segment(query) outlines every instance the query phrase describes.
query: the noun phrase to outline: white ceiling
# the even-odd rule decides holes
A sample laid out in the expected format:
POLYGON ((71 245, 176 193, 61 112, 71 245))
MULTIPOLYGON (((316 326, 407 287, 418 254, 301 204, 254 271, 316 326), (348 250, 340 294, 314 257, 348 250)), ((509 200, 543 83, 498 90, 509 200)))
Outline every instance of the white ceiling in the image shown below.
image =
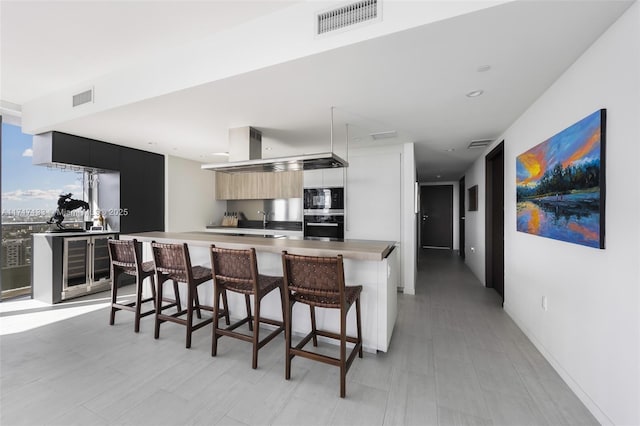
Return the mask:
MULTIPOLYGON (((329 142, 329 106, 335 106, 336 141, 343 141, 344 123, 349 123, 352 146, 415 141, 419 179, 424 181, 457 180, 482 150, 467 150, 472 139, 496 139, 629 6, 631 2, 603 1, 517 1, 355 44, 61 123, 56 130, 205 162, 220 160, 210 153, 228 151, 227 128, 251 125, 263 131, 268 157, 309 151, 329 142), (399 139, 374 142, 368 136, 370 132, 397 130, 399 139), (475 88, 485 90, 481 97, 469 98, 464 95, 475 88), (490 71, 477 72, 481 65, 491 65, 490 71)), ((122 68, 142 54, 177 45, 290 5, 283 2, 228 2, 135 2, 39 3, 2 1, 2 100, 19 104, 52 91, 122 68), (87 24, 75 25, 78 19, 87 24)))

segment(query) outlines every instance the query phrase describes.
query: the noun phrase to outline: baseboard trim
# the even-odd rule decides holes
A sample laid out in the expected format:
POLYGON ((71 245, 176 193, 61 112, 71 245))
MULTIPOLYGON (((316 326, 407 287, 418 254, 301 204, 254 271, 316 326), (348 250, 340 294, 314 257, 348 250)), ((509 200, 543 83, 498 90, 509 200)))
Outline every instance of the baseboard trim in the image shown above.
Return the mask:
POLYGON ((586 407, 601 425, 614 425, 615 423, 601 410, 597 404, 579 384, 551 354, 539 340, 535 336, 518 318, 510 309, 508 304, 504 303, 503 309, 529 339, 556 371, 578 398, 586 407))

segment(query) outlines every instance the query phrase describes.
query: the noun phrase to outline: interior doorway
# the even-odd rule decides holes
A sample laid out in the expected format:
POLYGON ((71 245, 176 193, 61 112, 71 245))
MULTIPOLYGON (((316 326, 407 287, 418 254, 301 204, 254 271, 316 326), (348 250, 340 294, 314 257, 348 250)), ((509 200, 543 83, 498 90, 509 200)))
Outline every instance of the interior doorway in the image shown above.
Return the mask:
POLYGON ((465 257, 465 226, 466 214, 465 197, 466 193, 465 186, 465 175, 459 180, 459 207, 458 211, 459 233, 459 255, 464 261, 465 257))
POLYGON ((486 242, 485 247, 486 253, 485 276, 487 287, 494 288, 504 301, 504 151, 504 141, 503 141, 486 156, 486 197, 485 210, 486 242))
POLYGON ((421 187, 420 195, 421 213, 421 248, 447 249, 449 250, 453 249, 453 185, 426 185, 421 187))

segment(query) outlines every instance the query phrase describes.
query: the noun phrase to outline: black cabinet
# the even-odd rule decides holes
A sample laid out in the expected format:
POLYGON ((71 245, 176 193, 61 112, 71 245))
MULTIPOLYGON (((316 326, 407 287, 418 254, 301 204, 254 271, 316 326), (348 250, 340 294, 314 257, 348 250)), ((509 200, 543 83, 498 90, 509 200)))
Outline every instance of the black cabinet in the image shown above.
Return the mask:
POLYGON ((68 164, 81 166, 92 167, 90 151, 91 151, 92 140, 68 134, 56 132, 52 132, 51 157, 51 162, 64 164, 68 164))
POLYGON ((134 149, 124 147, 120 147, 120 203, 121 209, 126 210, 128 214, 120 216, 120 232, 125 233, 155 231, 164 231, 164 156, 134 149))
POLYGON ((34 137, 34 158, 33 163, 46 165, 52 163, 72 165, 98 169, 115 171, 119 170, 119 156, 120 146, 96 140, 54 131, 34 137))
POLYGON ((119 170, 120 146, 93 140, 92 139, 90 150, 90 165, 95 168, 107 170, 119 170))

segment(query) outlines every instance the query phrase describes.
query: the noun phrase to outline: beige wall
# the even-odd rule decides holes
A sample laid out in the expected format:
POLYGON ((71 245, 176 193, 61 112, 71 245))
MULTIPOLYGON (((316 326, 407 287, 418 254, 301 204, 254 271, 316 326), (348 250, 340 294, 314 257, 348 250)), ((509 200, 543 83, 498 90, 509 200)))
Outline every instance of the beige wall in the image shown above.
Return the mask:
POLYGON ((200 163, 172 156, 165 156, 165 228, 167 232, 201 231, 207 225, 212 223, 219 224, 226 208, 226 202, 215 200, 215 173, 211 171, 201 170, 200 163))

